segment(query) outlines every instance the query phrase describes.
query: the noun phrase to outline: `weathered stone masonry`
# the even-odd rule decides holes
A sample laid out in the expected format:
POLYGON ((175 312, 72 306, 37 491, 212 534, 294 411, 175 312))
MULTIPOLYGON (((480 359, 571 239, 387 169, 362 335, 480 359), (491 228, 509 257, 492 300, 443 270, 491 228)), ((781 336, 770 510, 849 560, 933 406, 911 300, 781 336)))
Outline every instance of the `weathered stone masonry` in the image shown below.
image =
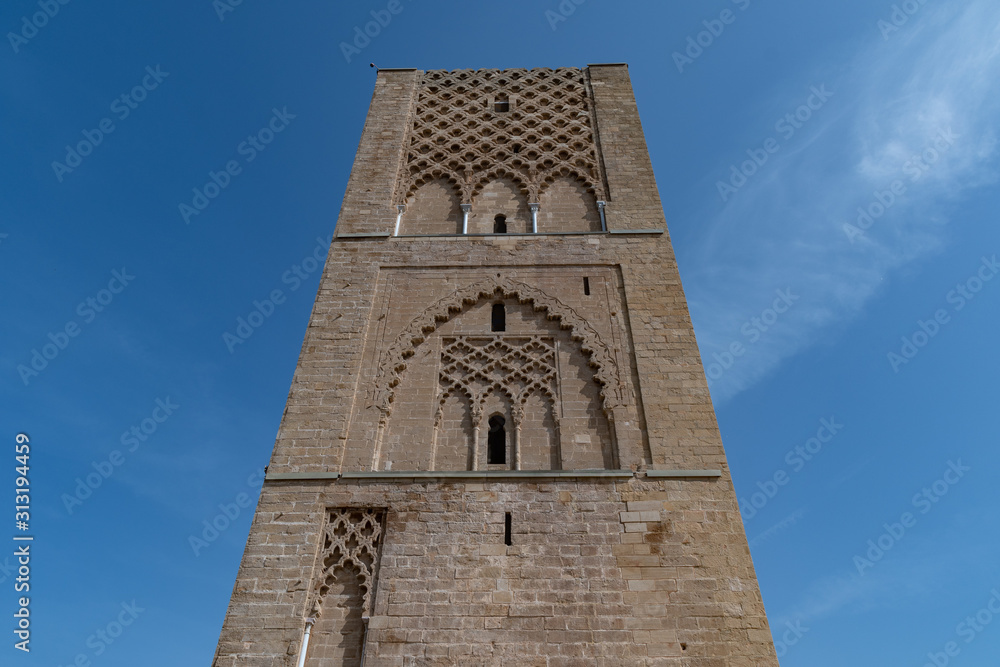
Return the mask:
POLYGON ((586 68, 457 71, 381 70, 214 663, 220 667, 296 665, 309 629, 305 665, 604 665, 777 666, 777 662, 625 65, 592 65, 586 68))

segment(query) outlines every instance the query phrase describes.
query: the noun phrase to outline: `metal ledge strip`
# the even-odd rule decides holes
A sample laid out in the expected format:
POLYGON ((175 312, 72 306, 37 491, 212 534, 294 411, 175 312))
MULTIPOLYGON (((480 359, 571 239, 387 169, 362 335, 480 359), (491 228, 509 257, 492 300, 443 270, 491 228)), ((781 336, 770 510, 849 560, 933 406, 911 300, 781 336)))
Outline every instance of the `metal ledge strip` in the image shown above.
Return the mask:
POLYGON ((388 238, 392 235, 390 233, 374 232, 372 233, 345 233, 336 235, 333 240, 342 239, 369 238, 388 238))

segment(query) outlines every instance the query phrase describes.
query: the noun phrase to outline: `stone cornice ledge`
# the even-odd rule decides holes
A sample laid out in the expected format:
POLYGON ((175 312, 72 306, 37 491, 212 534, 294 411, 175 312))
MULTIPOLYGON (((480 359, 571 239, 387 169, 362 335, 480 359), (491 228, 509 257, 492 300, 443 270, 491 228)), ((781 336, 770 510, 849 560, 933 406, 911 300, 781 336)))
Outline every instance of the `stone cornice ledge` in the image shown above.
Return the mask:
MULTIPOLYGON (((267 473, 266 481, 313 481, 347 479, 517 479, 560 478, 598 478, 629 479, 637 474, 628 470, 488 470, 486 471, 360 471, 340 473, 330 472, 311 472, 267 473)), ((715 478, 721 476, 721 470, 646 470, 646 476, 654 478, 715 478)))
POLYGON ((647 477, 654 478, 716 478, 722 476, 722 471, 717 469, 697 470, 654 470, 650 469, 645 471, 647 477))

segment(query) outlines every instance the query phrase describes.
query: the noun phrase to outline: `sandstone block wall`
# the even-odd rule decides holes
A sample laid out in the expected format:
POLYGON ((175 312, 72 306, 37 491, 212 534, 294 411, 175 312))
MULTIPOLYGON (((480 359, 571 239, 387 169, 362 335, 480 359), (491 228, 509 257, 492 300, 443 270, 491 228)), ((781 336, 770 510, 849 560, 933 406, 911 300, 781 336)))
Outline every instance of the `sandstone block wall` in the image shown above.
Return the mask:
MULTIPOLYGON (((702 667, 777 665, 715 418, 625 65, 546 71, 380 71, 362 138, 216 656, 218 667, 295 665, 307 619, 317 614, 307 665, 358 664, 363 646, 365 665, 681 665, 702 667), (511 452, 503 466, 485 463, 485 432, 477 442, 470 432, 493 412, 515 421, 516 394, 482 391, 484 414, 470 414, 468 398, 448 394, 448 350, 459 337, 540 337, 559 350, 550 365, 521 361, 539 388, 523 405, 520 466, 511 452), (506 187, 514 225, 506 235, 458 236, 454 202, 475 204, 506 187), (377 545, 370 528, 330 519, 352 508, 380 513, 377 545), (527 233, 521 205, 542 200, 538 234, 527 233), (719 470, 718 476, 662 479, 655 470, 719 470), (499 302, 506 306, 508 330, 490 331, 490 309, 499 302), (595 204, 607 200, 607 233, 602 233, 595 204), (399 236, 393 236, 399 203, 407 204, 399 236)), ((491 226, 495 213, 484 205, 472 219, 491 226)))

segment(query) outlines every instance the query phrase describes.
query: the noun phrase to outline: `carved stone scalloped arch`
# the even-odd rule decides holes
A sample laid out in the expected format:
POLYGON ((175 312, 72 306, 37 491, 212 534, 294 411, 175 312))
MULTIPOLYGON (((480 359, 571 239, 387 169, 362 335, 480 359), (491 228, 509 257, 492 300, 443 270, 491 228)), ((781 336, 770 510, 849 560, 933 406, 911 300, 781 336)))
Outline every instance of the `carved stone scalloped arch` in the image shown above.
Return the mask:
POLYGON ((484 188, 492 182, 506 179, 512 181, 519 189, 520 193, 526 197, 529 201, 535 201, 537 196, 537 189, 530 184, 530 179, 526 179, 525 176, 516 170, 502 166, 499 166, 489 170, 478 177, 472 185, 470 189, 470 199, 474 199, 481 193, 484 188))
POLYGON ((545 311, 549 320, 558 320, 560 328, 570 330, 572 339, 580 343, 580 348, 588 357, 589 365, 595 369, 595 379, 601 386, 601 394, 605 412, 624 404, 626 393, 617 363, 611 351, 594 328, 574 310, 536 287, 508 278, 490 277, 468 285, 439 300, 414 319, 396 338, 382 356, 375 382, 375 405, 381 410, 383 422, 391 413, 395 387, 399 384, 402 372, 406 369, 408 359, 415 353, 416 349, 437 327, 483 299, 490 298, 498 293, 507 298, 515 298, 521 303, 532 303, 535 311, 545 311))
POLYGON ((542 180, 538 187, 538 201, 555 181, 561 179, 573 180, 583 186, 595 199, 599 197, 599 194, 590 180, 580 170, 567 166, 563 166, 556 170, 549 172, 542 180))
POLYGON ((414 196, 420 187, 429 183, 436 181, 445 181, 460 201, 465 201, 468 189, 465 185, 463 179, 453 172, 447 169, 441 168, 430 171, 413 181, 409 189, 405 194, 404 199, 404 203, 409 203, 410 198, 414 196))

